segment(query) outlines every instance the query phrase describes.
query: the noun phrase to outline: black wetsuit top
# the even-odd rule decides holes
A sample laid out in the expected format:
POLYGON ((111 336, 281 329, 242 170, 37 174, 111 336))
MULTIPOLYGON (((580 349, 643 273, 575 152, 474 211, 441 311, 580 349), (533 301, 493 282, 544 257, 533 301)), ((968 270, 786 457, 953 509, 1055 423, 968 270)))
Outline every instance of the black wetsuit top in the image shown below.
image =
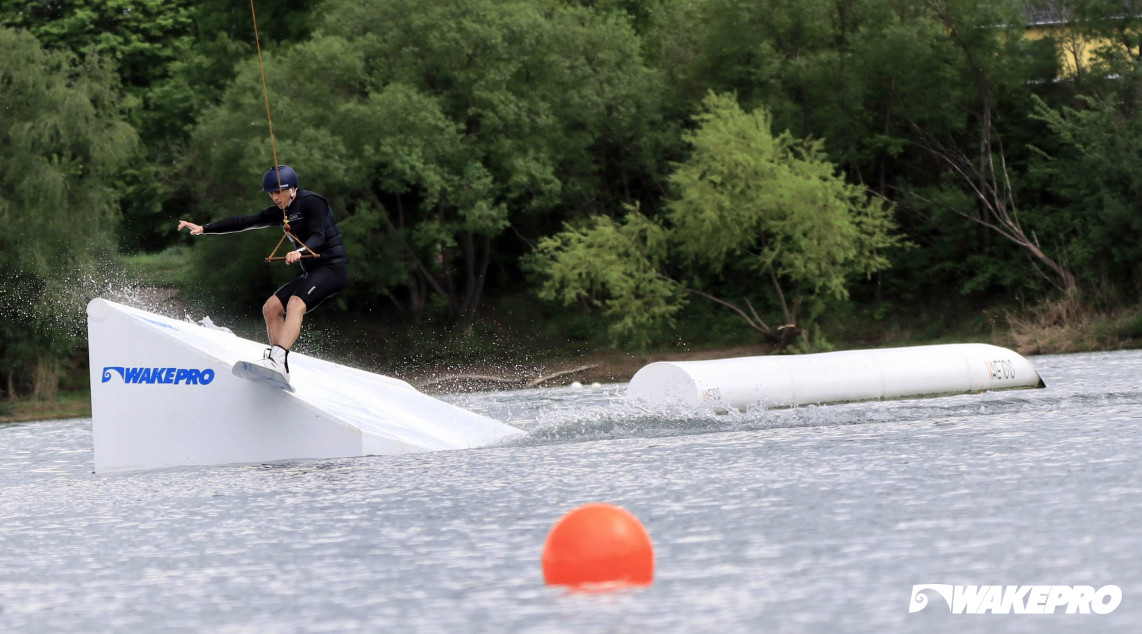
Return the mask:
MULTIPOLYGON (((347 254, 330 205, 322 196, 311 191, 298 189, 295 198, 286 209, 291 231, 309 250, 321 257, 313 259, 301 259, 300 264, 303 271, 308 272, 319 266, 347 263, 347 254)), ((283 225, 283 212, 275 205, 271 205, 257 214, 231 217, 203 225, 203 234, 222 234, 283 225)), ((293 242, 293 237, 286 236, 293 242)), ((308 253, 303 249, 302 254, 308 253)))

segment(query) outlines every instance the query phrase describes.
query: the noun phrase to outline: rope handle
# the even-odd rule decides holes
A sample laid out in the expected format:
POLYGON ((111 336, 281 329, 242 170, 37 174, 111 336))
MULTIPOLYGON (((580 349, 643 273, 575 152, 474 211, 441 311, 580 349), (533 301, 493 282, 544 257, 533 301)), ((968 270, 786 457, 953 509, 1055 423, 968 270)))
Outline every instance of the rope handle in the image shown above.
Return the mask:
MULTIPOLYGON (((264 259, 267 262, 273 262, 284 261, 287 259, 282 256, 270 256, 264 259)), ((321 255, 313 254, 311 255, 300 255, 301 259, 320 258, 321 255)))
MULTIPOLYGON (((285 261, 287 257, 281 256, 276 256, 277 252, 282 245, 287 236, 291 238, 307 250, 310 248, 290 232, 287 228, 283 227, 283 235, 269 256, 265 258, 265 262, 285 261)), ((314 253, 310 250, 310 253, 301 255, 301 259, 316 259, 320 258, 320 254, 314 253)))

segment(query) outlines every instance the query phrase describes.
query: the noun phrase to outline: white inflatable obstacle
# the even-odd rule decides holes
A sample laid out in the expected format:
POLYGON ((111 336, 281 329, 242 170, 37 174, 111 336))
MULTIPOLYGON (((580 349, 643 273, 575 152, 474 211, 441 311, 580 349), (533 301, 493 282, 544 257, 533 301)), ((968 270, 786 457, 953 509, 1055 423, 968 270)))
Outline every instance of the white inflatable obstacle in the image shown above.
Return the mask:
POLYGON ((519 430, 424 395, 405 382, 295 353, 289 356, 293 393, 231 375, 236 361, 261 358, 265 344, 239 338, 227 331, 172 319, 97 298, 87 306, 88 318, 95 471, 107 472, 178 466, 378 455, 480 447, 522 434, 519 430))
POLYGON ((1018 388, 1045 387, 1031 362, 1011 350, 987 344, 949 344, 885 349, 861 350, 799 355, 782 355, 685 362, 656 362, 642 368, 632 378, 627 393, 630 398, 652 403, 673 403, 745 410, 752 407, 773 408, 812 404, 954 394, 1018 388))

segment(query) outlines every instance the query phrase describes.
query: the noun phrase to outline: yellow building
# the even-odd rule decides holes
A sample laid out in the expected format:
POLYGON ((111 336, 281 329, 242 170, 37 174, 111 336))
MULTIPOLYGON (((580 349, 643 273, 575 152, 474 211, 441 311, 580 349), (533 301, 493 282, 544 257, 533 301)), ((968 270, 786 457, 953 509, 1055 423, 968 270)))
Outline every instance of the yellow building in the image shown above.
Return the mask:
MULTIPOLYGON (((1126 47, 1119 42, 1095 35, 1095 30, 1088 24, 1084 24, 1075 18, 1062 3, 1047 0, 1024 6, 1027 17, 1026 37, 1032 40, 1051 39, 1054 43, 1059 60, 1060 76, 1076 78, 1084 75, 1089 72, 1097 54, 1118 48, 1124 54, 1130 54, 1126 47)), ((1124 2, 1124 14, 1120 19, 1124 19, 1126 7, 1124 2)))

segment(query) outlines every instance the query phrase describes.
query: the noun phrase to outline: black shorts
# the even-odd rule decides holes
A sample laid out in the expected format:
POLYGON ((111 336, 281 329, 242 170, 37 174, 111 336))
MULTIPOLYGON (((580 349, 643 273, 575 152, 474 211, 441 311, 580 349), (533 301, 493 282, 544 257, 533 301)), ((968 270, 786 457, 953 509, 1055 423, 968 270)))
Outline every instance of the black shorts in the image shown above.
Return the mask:
POLYGON ((283 307, 287 307, 290 296, 296 296, 303 300, 307 308, 307 312, 315 308, 326 299, 334 296, 344 289, 348 280, 348 268, 346 262, 319 266, 308 272, 288 282, 278 289, 274 294, 279 300, 283 307))

